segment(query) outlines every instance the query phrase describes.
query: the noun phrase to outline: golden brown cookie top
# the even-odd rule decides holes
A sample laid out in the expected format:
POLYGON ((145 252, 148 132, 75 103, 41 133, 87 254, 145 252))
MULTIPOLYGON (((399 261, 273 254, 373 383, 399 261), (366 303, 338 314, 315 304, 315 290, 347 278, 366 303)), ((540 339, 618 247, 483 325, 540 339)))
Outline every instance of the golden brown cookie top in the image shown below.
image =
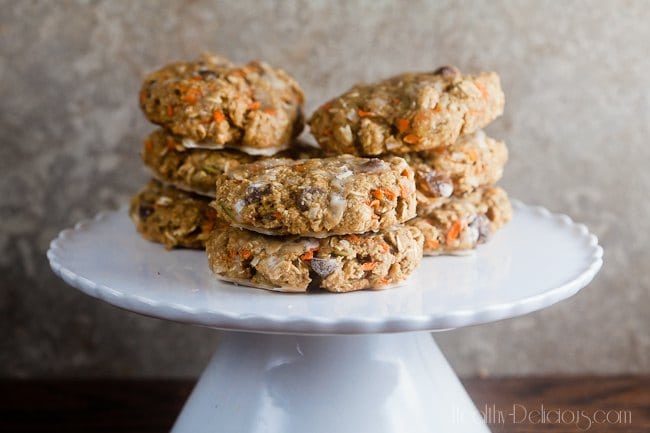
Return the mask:
POLYGON ((498 75, 492 72, 484 72, 477 75, 464 75, 454 68, 447 66, 430 73, 404 73, 376 83, 356 85, 342 95, 329 101, 316 110, 308 122, 312 133, 324 150, 329 153, 346 153, 369 156, 391 153, 400 154, 433 149, 450 145, 460 137, 478 130, 502 114, 504 105, 504 98, 498 75))
POLYGON ((287 147, 293 137, 297 136, 303 128, 302 109, 304 95, 298 84, 282 70, 274 68, 261 61, 253 61, 243 66, 237 66, 225 58, 209 54, 204 54, 195 61, 173 63, 148 75, 145 79, 140 92, 140 105, 146 117, 153 122, 184 138, 185 147, 235 148, 251 154, 265 154, 270 155, 287 147))

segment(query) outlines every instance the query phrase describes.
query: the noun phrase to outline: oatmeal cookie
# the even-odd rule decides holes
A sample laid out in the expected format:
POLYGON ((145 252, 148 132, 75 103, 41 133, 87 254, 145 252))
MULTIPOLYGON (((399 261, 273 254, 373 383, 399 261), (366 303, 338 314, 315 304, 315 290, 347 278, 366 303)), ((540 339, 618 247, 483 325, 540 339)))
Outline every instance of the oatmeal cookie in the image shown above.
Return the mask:
MULTIPOLYGON (((150 169, 155 177, 166 184, 172 185, 182 190, 212 197, 215 197, 215 186, 217 177, 225 171, 241 165, 268 158, 264 156, 255 156, 234 150, 187 149, 182 144, 182 140, 162 129, 155 131, 145 140, 141 155, 144 162, 150 169)), ((277 154, 277 156, 293 159, 302 159, 321 156, 321 151, 317 148, 309 146, 301 142, 297 142, 289 148, 277 154)))
POLYGON ((421 231, 424 237, 424 255, 431 255, 466 252, 487 241, 491 235, 508 222, 512 215, 512 209, 506 193, 503 189, 496 187, 480 189, 461 198, 454 198, 426 216, 420 216, 408 222, 409 226, 416 227, 421 231))
POLYGON ((291 234, 315 237, 376 231, 414 218, 416 210, 415 186, 413 172, 404 159, 397 157, 388 157, 384 160, 374 158, 370 159, 344 155, 339 157, 310 159, 298 161, 286 159, 269 159, 239 166, 218 177, 216 184, 216 196, 215 207, 221 217, 233 225, 266 234, 279 235, 291 234))
POLYGON ((139 94, 140 105, 146 117, 152 122, 158 124, 183 138, 184 147, 233 148, 252 154, 271 155, 288 147, 291 140, 301 132, 303 127, 302 107, 304 100, 303 92, 297 83, 282 70, 273 68, 262 62, 253 61, 244 66, 236 66, 226 59, 205 53, 197 61, 173 63, 147 76, 139 94))
POLYGON ((131 200, 129 214, 140 234, 146 239, 164 244, 166 248, 181 247, 202 249, 211 231, 220 228, 224 228, 227 224, 218 218, 215 210, 210 207, 210 199, 181 191, 172 187, 164 186, 158 181, 152 180, 137 194, 131 200))
POLYGON ((404 73, 377 83, 356 85, 348 91, 318 108, 309 121, 310 130, 325 152, 333 154, 347 153, 365 156, 371 156, 389 153, 400 154, 423 151, 451 145, 461 136, 469 134, 483 127, 502 114, 504 106, 504 97, 497 74, 484 72, 477 75, 463 75, 454 67, 446 66, 430 73, 404 73))
POLYGON ((305 292, 309 288, 321 288, 331 292, 347 292, 365 289, 381 289, 406 279, 421 261, 423 238, 421 233, 413 227, 400 226, 386 230, 358 235, 331 236, 326 238, 310 238, 269 236, 242 229, 230 228, 212 233, 206 244, 209 266, 217 278, 249 286, 284 292, 305 292))
POLYGON ((496 183, 502 176, 504 167, 508 158, 508 151, 505 143, 487 137, 483 131, 479 131, 463 137, 450 146, 432 151, 414 153, 403 155, 404 159, 411 165, 415 172, 418 206, 417 211, 419 215, 428 214, 454 196, 461 196, 478 188, 496 183))

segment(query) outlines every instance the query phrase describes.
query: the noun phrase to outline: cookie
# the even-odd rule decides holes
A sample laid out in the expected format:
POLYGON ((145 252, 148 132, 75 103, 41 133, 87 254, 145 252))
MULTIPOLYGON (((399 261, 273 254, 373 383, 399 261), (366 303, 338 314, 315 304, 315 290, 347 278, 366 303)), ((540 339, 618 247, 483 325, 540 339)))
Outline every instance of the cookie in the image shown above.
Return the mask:
POLYGON ((166 248, 180 247, 202 249, 211 231, 227 226, 224 222, 218 219, 216 211, 210 207, 210 198, 184 192, 172 187, 162 185, 159 181, 152 180, 137 194, 131 200, 129 214, 139 232, 145 239, 164 244, 166 248))
POLYGON ((477 75, 464 75, 452 67, 446 66, 430 73, 405 73, 376 83, 356 85, 342 95, 328 102, 316 110, 309 120, 310 130, 325 152, 333 154, 347 153, 365 156, 373 156, 388 153, 401 154, 423 151, 451 145, 461 136, 477 131, 502 114, 504 106, 504 97, 497 74, 484 72, 477 75))
POLYGON ((404 159, 399 157, 389 157, 384 160, 361 158, 347 155, 337 157, 310 159, 298 161, 286 159, 269 159, 239 166, 218 177, 216 184, 216 197, 215 206, 220 216, 234 226, 245 228, 265 234, 286 235, 290 234, 315 237, 366 232, 390 227, 413 218, 416 212, 415 186, 413 172, 404 159))
POLYGON ((273 68, 262 62, 253 61, 244 66, 236 66, 226 59, 213 55, 205 54, 195 61, 173 63, 147 76, 139 94, 141 109, 150 121, 161 126, 182 137, 184 147, 203 147, 217 149, 229 147, 251 154, 271 155, 288 147, 292 139, 302 131, 303 125, 302 107, 304 100, 303 92, 297 83, 282 70, 273 68))
MULTIPOLYGON (((225 171, 241 165, 268 158, 264 156, 255 156, 234 150, 187 149, 182 144, 182 140, 162 129, 157 129, 145 140, 141 155, 144 162, 151 170, 153 174, 158 180, 183 190, 209 196, 214 197, 216 180, 219 175, 225 171)), ((294 159, 300 159, 321 156, 320 150, 298 142, 276 156, 294 159)))
POLYGON ((332 236, 320 239, 310 238, 269 236, 242 229, 230 228, 212 233, 206 244, 209 266, 217 278, 253 287, 284 292, 305 292, 309 289, 321 288, 331 292, 347 292, 365 289, 381 289, 405 280, 421 262, 423 239, 422 234, 413 227, 400 226, 391 229, 359 235, 332 236))
POLYGON ((454 198, 425 216, 420 216, 408 222, 409 226, 418 228, 424 236, 424 255, 431 255, 466 252, 489 240, 490 236, 509 221, 512 215, 512 209, 506 193, 503 189, 496 187, 480 189, 461 198, 454 198))
POLYGON ((461 196, 478 188, 496 183, 503 176, 503 170, 508 158, 508 151, 505 143, 487 137, 483 131, 478 131, 472 134, 462 137, 451 146, 431 151, 414 153, 403 155, 404 159, 409 163, 414 170, 417 190, 418 214, 428 214, 454 196, 461 196))

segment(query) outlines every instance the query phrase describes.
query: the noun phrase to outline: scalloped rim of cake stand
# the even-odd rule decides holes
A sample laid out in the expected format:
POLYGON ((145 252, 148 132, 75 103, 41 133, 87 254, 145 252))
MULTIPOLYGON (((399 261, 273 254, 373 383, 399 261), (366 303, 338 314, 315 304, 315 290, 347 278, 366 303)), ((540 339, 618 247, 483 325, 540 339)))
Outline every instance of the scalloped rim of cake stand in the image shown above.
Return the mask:
MULTIPOLYGON (((219 329, 271 333, 304 334, 353 334, 425 331, 438 331, 500 320, 526 314, 552 305, 575 294, 592 280, 603 264, 603 251, 596 236, 590 233, 585 225, 576 223, 568 215, 552 213, 543 207, 526 205, 517 200, 513 200, 514 213, 528 211, 546 219, 551 218, 565 227, 571 228, 587 241, 589 265, 564 283, 538 294, 509 302, 492 304, 478 309, 459 309, 433 315, 411 315, 374 318, 351 316, 344 318, 306 317, 273 314, 255 315, 205 309, 155 299, 121 291, 96 282, 77 274, 61 262, 60 257, 67 241, 79 234, 91 229, 94 224, 100 223, 116 212, 126 212, 124 208, 117 211, 104 211, 97 214, 93 219, 83 220, 72 229, 63 230, 51 243, 47 254, 52 270, 67 283, 87 294, 116 306, 145 315, 191 324, 219 329)), ((288 296, 312 296, 309 294, 291 294, 288 296)))

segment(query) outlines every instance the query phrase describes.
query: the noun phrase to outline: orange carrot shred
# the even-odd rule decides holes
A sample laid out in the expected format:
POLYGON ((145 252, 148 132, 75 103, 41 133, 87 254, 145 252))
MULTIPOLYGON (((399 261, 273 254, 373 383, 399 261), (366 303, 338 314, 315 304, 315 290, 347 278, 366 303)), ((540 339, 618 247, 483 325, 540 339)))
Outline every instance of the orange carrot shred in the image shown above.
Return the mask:
POLYGON ((404 133, 410 129, 410 122, 408 119, 404 118, 398 118, 396 122, 397 130, 398 128, 399 133, 404 133))
POLYGON ((377 199, 379 200, 383 199, 384 195, 382 190, 380 187, 379 189, 375 189, 371 191, 372 196, 377 199))
POLYGON ((168 117, 169 117, 173 116, 174 112, 174 109, 172 105, 168 105, 166 109, 166 113, 168 117))
POLYGON ((384 253, 388 252, 390 250, 390 246, 385 242, 382 242, 381 247, 384 253))
POLYGON ((283 218, 283 214, 282 213, 278 211, 273 214, 274 218, 279 220, 283 218))
POLYGON ((377 264, 377 262, 369 261, 371 262, 366 262, 361 265, 363 271, 371 271, 376 268, 377 264))
POLYGON ((314 255, 314 252, 318 250, 318 247, 314 247, 316 248, 312 248, 306 252, 301 255, 300 258, 305 261, 312 260, 314 255))
POLYGON ((262 111, 267 114, 272 115, 272 116, 276 114, 276 112, 274 108, 268 107, 270 108, 266 108, 262 111))
POLYGON ((345 236, 345 239, 351 241, 355 242, 359 240, 359 236, 355 234, 349 234, 345 236))
POLYGON ((439 243, 437 240, 433 239, 427 239, 427 240, 425 243, 425 247, 428 249, 436 249, 439 247, 439 243))
POLYGON ((244 249, 240 251, 240 257, 244 260, 246 260, 250 258, 252 254, 251 250, 247 249, 244 249))
POLYGON ((219 123, 224 121, 225 120, 225 116, 223 112, 220 110, 215 110, 213 113, 213 118, 215 122, 219 123))
POLYGON ((369 111, 365 111, 361 109, 358 109, 357 112, 359 116, 363 118, 363 117, 367 117, 374 116, 374 113, 369 111))
POLYGON ((422 111, 418 111, 414 118, 416 121, 421 122, 425 121, 429 119, 429 114, 426 112, 422 111))
POLYGON ((379 209, 380 205, 380 201, 377 199, 373 199, 369 204, 369 206, 375 209, 375 210, 379 209))
POLYGON ((408 180, 410 177, 410 171, 406 169, 405 169, 401 172, 401 176, 403 176, 407 178, 408 180))
POLYGON ((432 109, 430 110, 433 112, 438 112, 442 110, 440 109, 442 109, 440 104, 438 102, 435 107, 432 109))
POLYGON ((152 148, 153 148, 153 144, 151 140, 150 139, 146 139, 144 142, 144 147, 147 152, 151 152, 152 148))
POLYGON ((461 221, 459 220, 455 220, 452 224, 446 235, 446 240, 445 240, 447 245, 451 244, 453 241, 457 239, 460 233, 461 229, 461 221))
POLYGON ((416 135, 412 134, 408 134, 410 135, 406 135, 403 139, 403 141, 409 144, 416 144, 419 142, 419 138, 416 135))
POLYGON ((383 192, 386 197, 390 200, 392 200, 396 198, 396 194, 391 190, 384 188, 383 187, 383 192))
POLYGON ((248 109, 251 110, 256 110, 260 108, 261 104, 259 101, 253 101, 248 105, 248 109))

